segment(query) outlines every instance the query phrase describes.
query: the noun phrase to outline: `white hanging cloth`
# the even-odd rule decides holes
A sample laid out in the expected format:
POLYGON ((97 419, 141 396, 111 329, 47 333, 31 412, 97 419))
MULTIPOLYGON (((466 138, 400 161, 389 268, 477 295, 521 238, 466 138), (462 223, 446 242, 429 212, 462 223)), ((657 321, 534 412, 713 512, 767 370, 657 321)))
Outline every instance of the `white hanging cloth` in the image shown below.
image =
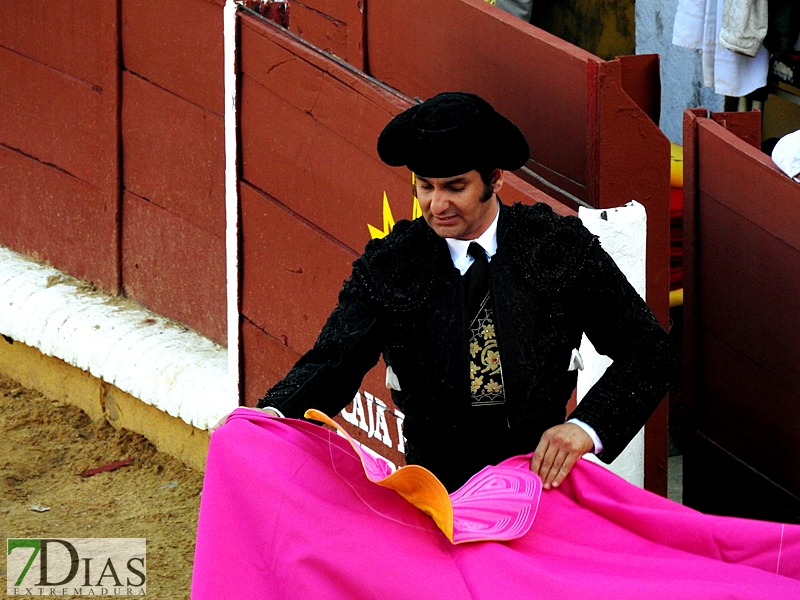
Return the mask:
POLYGON ((726 48, 732 51, 754 57, 756 56, 766 36, 768 29, 768 0, 724 0, 722 26, 720 32, 720 43, 726 48))
POLYGON ((720 43, 719 34, 723 17, 723 0, 679 0, 673 31, 673 45, 701 50, 704 85, 713 88, 717 94, 735 97, 745 96, 766 85, 769 63, 769 53, 762 45, 754 58, 728 50, 720 43))

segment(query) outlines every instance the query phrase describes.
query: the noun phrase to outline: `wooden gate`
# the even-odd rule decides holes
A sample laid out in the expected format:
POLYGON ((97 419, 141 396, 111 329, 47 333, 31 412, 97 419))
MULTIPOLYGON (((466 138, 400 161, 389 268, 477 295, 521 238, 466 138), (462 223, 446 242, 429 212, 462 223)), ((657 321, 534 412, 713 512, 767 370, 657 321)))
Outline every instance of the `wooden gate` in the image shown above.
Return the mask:
POLYGON ((684 461, 684 503, 705 512, 800 523, 800 185, 785 176, 759 148, 760 117, 758 113, 710 114, 701 109, 684 113, 685 170, 685 389, 687 409, 687 444, 684 461))

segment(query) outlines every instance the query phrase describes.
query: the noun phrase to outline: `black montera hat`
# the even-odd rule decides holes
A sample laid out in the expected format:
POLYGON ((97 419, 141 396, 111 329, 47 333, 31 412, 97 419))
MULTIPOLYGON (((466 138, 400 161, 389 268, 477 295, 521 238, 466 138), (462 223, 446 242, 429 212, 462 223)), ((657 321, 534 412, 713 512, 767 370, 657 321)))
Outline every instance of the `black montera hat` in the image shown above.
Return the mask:
POLYGON ((377 144, 378 155, 389 166, 405 166, 422 177, 449 177, 475 170, 498 168, 505 170, 514 170, 523 166, 529 158, 529 146, 521 131, 510 121, 499 113, 487 102, 477 95, 460 92, 445 92, 407 110, 393 118, 380 134, 377 144))

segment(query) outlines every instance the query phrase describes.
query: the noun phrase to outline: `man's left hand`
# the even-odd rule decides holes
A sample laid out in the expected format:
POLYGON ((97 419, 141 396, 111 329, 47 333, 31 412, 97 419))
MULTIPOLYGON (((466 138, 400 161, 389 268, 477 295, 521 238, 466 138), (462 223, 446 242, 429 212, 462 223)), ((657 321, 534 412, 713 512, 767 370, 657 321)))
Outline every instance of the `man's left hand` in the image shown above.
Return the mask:
POLYGON ((593 450, 594 445, 589 435, 580 427, 572 423, 566 423, 551 428, 545 431, 536 449, 530 465, 531 471, 538 474, 542 481, 544 488, 558 487, 567 475, 573 466, 584 454, 593 450))

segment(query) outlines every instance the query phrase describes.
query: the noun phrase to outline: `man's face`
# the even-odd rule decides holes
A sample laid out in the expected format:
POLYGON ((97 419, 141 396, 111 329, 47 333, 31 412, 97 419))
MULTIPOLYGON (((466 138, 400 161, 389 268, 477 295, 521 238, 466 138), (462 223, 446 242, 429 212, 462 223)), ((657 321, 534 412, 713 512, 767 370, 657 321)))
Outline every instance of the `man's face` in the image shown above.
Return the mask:
POLYGON ((440 237, 469 240, 478 238, 491 224, 498 210, 495 193, 502 187, 504 172, 497 168, 492 174, 492 184, 487 188, 477 170, 470 171, 464 174, 445 178, 436 178, 415 176, 415 188, 423 216, 428 224, 440 237), (482 201, 488 191, 492 195, 487 201, 482 201))

